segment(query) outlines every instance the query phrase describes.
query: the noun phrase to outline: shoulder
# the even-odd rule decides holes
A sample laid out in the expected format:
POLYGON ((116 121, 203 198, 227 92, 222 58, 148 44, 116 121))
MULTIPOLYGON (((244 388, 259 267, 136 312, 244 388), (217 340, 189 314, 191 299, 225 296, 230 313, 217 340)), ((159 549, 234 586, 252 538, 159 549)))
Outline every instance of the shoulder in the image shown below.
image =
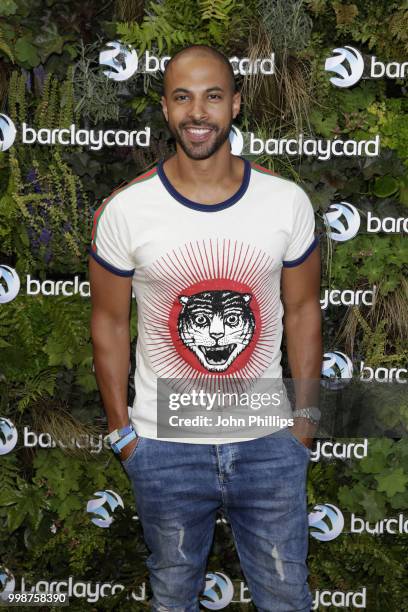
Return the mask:
POLYGON ((298 186, 295 182, 285 178, 281 176, 277 173, 269 169, 254 162, 251 162, 251 166, 253 173, 256 178, 257 182, 265 184, 270 188, 280 188, 285 190, 286 192, 291 191, 294 193, 297 192, 298 186))
POLYGON ((292 202, 295 207, 307 205, 310 201, 309 197, 305 191, 300 185, 289 179, 282 177, 277 173, 254 162, 251 162, 251 167, 258 183, 267 187, 274 190, 274 196, 278 192, 285 196, 285 206, 292 202))
POLYGON ((142 173, 127 183, 118 187, 108 196, 104 199, 95 213, 96 216, 100 216, 108 211, 112 215, 114 210, 117 213, 124 211, 130 206, 135 203, 135 196, 143 193, 151 188, 155 182, 154 180, 157 176, 157 166, 155 166, 147 171, 142 173))

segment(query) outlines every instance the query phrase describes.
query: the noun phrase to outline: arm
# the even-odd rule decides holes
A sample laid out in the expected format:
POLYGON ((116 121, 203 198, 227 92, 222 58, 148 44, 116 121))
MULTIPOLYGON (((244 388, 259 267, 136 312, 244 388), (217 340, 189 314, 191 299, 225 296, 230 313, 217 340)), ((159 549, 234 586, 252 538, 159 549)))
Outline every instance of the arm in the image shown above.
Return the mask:
MULTIPOLYGON (((292 377, 295 381, 296 399, 296 408, 304 408, 312 406, 318 406, 320 385, 322 356, 321 313, 320 300, 320 249, 318 245, 303 263, 291 268, 282 268, 282 299, 284 307, 284 326, 287 344, 288 359, 292 377)), ((293 431, 305 445, 309 446, 317 427, 305 418, 296 418, 293 431)))
MULTIPOLYGON (((91 331, 96 378, 107 416, 109 433, 115 429, 129 424, 127 395, 130 355, 130 327, 129 323, 131 292, 131 277, 122 277, 111 273, 90 257, 89 266, 92 311, 91 320, 91 331)), ((125 459, 137 443, 137 439, 127 444, 122 450, 120 454, 121 459, 125 459)))

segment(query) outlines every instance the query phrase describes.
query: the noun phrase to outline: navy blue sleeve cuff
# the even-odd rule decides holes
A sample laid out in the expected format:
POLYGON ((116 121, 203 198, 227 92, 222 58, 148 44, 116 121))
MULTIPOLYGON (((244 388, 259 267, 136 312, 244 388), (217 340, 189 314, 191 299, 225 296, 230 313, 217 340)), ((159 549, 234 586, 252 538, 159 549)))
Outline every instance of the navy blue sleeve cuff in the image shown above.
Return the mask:
POLYGON ((319 242, 318 238, 319 237, 315 236, 313 241, 306 251, 298 258, 294 260, 288 261, 282 261, 283 267, 291 268, 289 267, 294 267, 304 262, 314 249, 318 246, 319 242))
POLYGON ((134 269, 132 270, 122 270, 115 267, 111 264, 106 261, 94 252, 90 246, 88 251, 95 261, 96 261, 103 267, 112 273, 119 276, 124 277, 132 277, 134 273, 134 269))

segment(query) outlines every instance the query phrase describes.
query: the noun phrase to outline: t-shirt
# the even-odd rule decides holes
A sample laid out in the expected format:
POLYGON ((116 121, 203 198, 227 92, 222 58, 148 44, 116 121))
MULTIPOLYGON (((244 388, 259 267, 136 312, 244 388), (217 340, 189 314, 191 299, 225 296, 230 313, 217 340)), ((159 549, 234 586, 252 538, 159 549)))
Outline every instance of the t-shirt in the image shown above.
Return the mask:
MULTIPOLYGON (((135 399, 129 411, 130 420, 140 436, 180 442, 218 444, 254 439, 259 434, 242 437, 220 435, 211 437, 168 437, 158 434, 157 419, 158 381, 190 381, 215 389, 242 380, 282 379, 281 350, 283 308, 280 297, 281 267, 293 267, 302 263, 316 246, 314 213, 308 195, 297 185, 244 158, 244 173, 241 186, 233 196, 220 203, 209 205, 193 202, 176 191, 163 170, 163 161, 105 199, 95 214, 90 254, 101 265, 114 274, 132 278, 132 290, 137 303, 138 334, 136 346, 135 399)), ((291 406, 280 411, 291 415, 291 406)), ((279 426, 268 429, 276 432, 279 426)))

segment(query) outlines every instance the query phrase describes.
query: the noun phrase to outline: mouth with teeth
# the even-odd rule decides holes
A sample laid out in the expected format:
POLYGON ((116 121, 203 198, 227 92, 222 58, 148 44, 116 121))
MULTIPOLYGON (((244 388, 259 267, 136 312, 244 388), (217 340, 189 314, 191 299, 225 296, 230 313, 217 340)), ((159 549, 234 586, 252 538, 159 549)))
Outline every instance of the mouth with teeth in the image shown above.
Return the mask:
POLYGON ((236 344, 230 344, 225 346, 220 346, 210 347, 200 346, 199 348, 203 354, 208 364, 214 366, 221 366, 225 364, 228 360, 230 356, 234 351, 236 347, 236 344))
POLYGON ((203 142, 207 140, 213 131, 213 128, 205 127, 196 127, 193 126, 184 128, 188 135, 190 140, 194 142, 203 142))

